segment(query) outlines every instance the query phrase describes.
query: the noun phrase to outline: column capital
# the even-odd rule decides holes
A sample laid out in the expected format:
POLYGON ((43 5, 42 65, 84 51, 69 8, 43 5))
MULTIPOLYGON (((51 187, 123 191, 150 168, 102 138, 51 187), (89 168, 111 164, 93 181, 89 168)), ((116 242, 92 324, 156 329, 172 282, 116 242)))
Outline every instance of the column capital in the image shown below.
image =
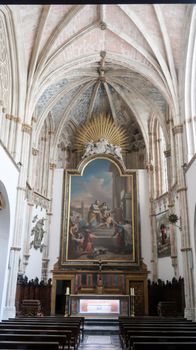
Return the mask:
POLYGON ((27 133, 30 134, 31 134, 32 130, 32 129, 31 125, 24 123, 22 123, 22 131, 27 133))
POLYGON ((8 120, 13 120, 13 116, 10 114, 5 114, 5 118, 8 120))
POLYGON ((49 165, 50 170, 51 169, 55 169, 56 167, 56 163, 54 163, 50 162, 49 165))
POLYGON ((20 247, 13 246, 9 249, 15 251, 20 251, 21 249, 21 247, 20 247))
POLYGON ((146 166, 146 170, 149 171, 153 171, 153 165, 151 163, 147 163, 146 166))
POLYGON ((172 157, 171 156, 171 149, 167 149, 169 150, 164 151, 164 154, 166 158, 172 157))
POLYGON ((21 123, 21 119, 19 117, 13 116, 13 121, 17 123, 21 123))
POLYGON ((39 150, 40 149, 32 148, 32 149, 32 155, 36 156, 37 154, 38 156, 39 150))
POLYGON ((174 126, 172 130, 173 130, 173 134, 175 135, 176 134, 184 132, 183 131, 183 125, 181 124, 174 126))

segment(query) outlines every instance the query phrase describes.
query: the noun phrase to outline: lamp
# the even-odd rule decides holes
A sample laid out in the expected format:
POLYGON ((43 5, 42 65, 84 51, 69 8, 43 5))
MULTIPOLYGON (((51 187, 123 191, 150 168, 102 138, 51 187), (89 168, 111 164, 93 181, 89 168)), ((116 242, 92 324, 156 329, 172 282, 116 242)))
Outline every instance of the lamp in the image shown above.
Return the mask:
POLYGON ((176 224, 179 219, 181 222, 181 218, 177 218, 179 217, 175 214, 174 213, 170 214, 168 218, 169 222, 170 223, 175 226, 179 228, 181 231, 182 229, 181 224, 180 226, 176 224))

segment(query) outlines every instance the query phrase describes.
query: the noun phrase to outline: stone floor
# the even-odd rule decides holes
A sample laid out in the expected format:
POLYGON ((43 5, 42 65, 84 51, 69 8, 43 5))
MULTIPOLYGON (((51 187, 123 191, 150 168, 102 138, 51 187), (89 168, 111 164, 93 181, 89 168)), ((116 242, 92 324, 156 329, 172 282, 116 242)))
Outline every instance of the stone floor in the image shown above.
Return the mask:
POLYGON ((119 336, 117 335, 86 335, 84 338, 83 343, 82 341, 78 349, 79 350, 120 350, 122 349, 119 341, 119 336))

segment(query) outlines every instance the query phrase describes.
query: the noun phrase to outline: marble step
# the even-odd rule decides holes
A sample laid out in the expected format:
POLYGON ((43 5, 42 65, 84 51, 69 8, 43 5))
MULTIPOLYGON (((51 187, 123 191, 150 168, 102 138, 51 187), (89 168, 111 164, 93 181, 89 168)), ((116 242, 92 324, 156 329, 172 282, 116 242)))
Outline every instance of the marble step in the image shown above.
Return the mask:
POLYGON ((116 335, 106 335, 103 334, 99 335, 85 335, 84 340, 84 341, 80 343, 79 350, 118 350, 122 349, 120 345, 119 337, 116 335))
POLYGON ((108 326, 94 325, 92 326, 85 326, 84 329, 84 334, 87 335, 104 335, 118 335, 119 333, 119 327, 117 326, 108 326))
POLYGON ((116 321, 107 320, 103 321, 102 320, 92 321, 88 320, 90 321, 85 321, 85 325, 93 325, 91 326, 95 325, 108 326, 118 326, 118 321, 114 322, 116 321))

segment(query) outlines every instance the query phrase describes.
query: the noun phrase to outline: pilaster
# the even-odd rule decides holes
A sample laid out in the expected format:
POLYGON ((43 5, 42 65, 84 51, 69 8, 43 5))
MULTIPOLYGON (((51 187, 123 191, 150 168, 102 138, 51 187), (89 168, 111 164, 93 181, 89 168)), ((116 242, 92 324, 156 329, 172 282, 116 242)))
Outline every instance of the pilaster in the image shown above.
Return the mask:
POLYGON ((181 234, 181 248, 183 261, 184 277, 185 299, 185 305, 186 303, 185 312, 185 317, 188 319, 193 319, 194 308, 193 289, 193 276, 192 267, 190 263, 189 253, 190 249, 190 238, 188 222, 188 217, 187 198, 186 189, 185 176, 183 168, 184 161, 183 150, 183 125, 178 125, 173 128, 173 132, 175 141, 176 156, 177 164, 177 190, 179 199, 179 203, 181 220, 181 225, 182 229, 181 234))
POLYGON ((24 211, 26 192, 27 169, 28 167, 29 145, 30 138, 31 128, 28 124, 22 124, 22 129, 23 135, 22 142, 21 161, 22 165, 21 170, 19 174, 19 177, 16 208, 15 217, 15 230, 12 245, 10 252, 10 257, 9 270, 7 292, 6 303, 6 307, 11 316, 9 317, 13 317, 15 312, 15 299, 17 279, 19 261, 19 257, 21 248, 21 240, 23 229, 23 225, 24 215, 21 215, 24 211))
MULTIPOLYGON (((171 154, 171 150, 169 149, 164 152, 167 164, 167 169, 168 189, 168 203, 169 215, 173 213, 174 206, 172 194, 172 189, 171 191, 172 185, 172 173, 171 154)), ((171 255, 172 265, 174 269, 174 275, 178 280, 179 276, 179 271, 178 262, 177 251, 176 232, 176 231, 173 225, 170 224, 170 235, 171 251, 171 255)))

